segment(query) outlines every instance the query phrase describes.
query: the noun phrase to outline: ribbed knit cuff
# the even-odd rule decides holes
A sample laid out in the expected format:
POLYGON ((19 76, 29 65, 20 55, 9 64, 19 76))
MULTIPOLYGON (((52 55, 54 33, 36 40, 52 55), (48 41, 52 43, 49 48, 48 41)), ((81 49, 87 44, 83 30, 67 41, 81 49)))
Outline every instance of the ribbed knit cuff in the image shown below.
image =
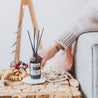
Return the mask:
POLYGON ((63 33, 54 41, 58 43, 63 47, 64 47, 67 52, 67 48, 68 49, 70 45, 72 45, 73 42, 77 39, 77 35, 73 33, 69 32, 65 32, 67 33, 63 33))

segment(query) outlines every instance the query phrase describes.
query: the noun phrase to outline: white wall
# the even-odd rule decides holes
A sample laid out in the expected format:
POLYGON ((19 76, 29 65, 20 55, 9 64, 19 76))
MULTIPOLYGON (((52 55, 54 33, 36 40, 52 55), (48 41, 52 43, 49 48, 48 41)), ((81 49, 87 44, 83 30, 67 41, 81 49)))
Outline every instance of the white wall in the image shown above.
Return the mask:
MULTIPOLYGON (((55 39, 57 34, 58 34, 60 30, 67 21, 75 15, 86 5, 89 0, 33 0, 33 3, 37 20, 39 28, 42 29, 43 26, 45 29, 43 38, 42 43, 43 43, 43 47, 47 47, 50 43, 52 43, 54 39, 55 39)), ((13 39, 15 35, 14 33, 17 29, 18 21, 19 7, 20 1, 18 0, 0 0, 1 1, 0 4, 0 68, 2 68, 6 66, 9 66, 11 58, 11 54, 12 48, 11 46, 14 40, 13 39)), ((30 45, 27 34, 26 30, 30 30, 31 33, 33 29, 33 28, 30 17, 28 9, 27 5, 25 8, 23 23, 22 35, 21 54, 21 58, 19 58, 25 61, 28 61, 28 59, 32 54, 31 48, 30 45)))

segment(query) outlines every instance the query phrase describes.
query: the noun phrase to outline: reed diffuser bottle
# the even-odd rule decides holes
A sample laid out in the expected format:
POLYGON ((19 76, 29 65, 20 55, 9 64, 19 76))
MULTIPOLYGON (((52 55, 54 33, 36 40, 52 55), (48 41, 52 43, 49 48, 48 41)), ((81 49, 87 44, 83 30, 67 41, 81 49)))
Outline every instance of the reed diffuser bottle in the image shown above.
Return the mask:
POLYGON ((40 36, 39 31, 38 32, 37 41, 35 41, 35 32, 36 34, 35 30, 36 31, 34 27, 34 32, 33 41, 33 45, 31 39, 29 32, 28 30, 28 34, 31 46, 32 47, 33 55, 32 59, 30 61, 30 75, 32 79, 40 79, 41 75, 41 66, 40 68, 41 62, 39 58, 38 59, 38 54, 37 54, 41 40, 43 33, 44 28, 43 27, 42 32, 40 36), (36 45, 35 46, 35 44, 36 44, 36 45))
POLYGON ((39 79, 41 77, 41 73, 40 64, 41 63, 40 59, 37 59, 39 58, 34 55, 36 54, 33 54, 33 57, 30 61, 30 75, 32 79, 39 79))

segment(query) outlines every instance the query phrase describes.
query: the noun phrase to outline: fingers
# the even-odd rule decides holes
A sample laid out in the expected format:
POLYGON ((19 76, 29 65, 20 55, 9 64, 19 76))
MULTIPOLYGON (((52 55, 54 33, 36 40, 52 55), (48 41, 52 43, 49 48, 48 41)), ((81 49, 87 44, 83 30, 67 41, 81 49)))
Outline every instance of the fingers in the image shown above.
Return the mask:
POLYGON ((41 56, 38 55, 40 54, 37 54, 37 56, 40 60, 41 62, 42 58, 41 56))
POLYGON ((38 55, 37 55, 41 62, 41 68, 42 70, 45 65, 45 63, 46 61, 38 55))
POLYGON ((41 69, 43 69, 43 67, 44 67, 47 60, 46 57, 48 57, 46 52, 48 51, 45 49, 41 49, 43 50, 39 50, 38 53, 38 57, 41 61, 41 69))
POLYGON ((41 68, 42 70, 45 65, 47 60, 46 60, 43 58, 41 62, 41 68))

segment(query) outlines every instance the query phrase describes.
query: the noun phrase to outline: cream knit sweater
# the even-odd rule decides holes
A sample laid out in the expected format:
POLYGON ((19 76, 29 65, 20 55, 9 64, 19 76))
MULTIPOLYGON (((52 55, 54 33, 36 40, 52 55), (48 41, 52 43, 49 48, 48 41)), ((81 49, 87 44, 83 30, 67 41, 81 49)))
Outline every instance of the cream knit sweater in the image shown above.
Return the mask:
POLYGON ((79 36, 80 35, 86 32, 98 31, 98 0, 90 0, 90 1, 86 7, 82 9, 82 11, 75 17, 69 22, 67 23, 64 29, 60 32, 61 34, 56 40, 56 42, 63 46, 65 49, 66 51, 68 48, 79 36))

